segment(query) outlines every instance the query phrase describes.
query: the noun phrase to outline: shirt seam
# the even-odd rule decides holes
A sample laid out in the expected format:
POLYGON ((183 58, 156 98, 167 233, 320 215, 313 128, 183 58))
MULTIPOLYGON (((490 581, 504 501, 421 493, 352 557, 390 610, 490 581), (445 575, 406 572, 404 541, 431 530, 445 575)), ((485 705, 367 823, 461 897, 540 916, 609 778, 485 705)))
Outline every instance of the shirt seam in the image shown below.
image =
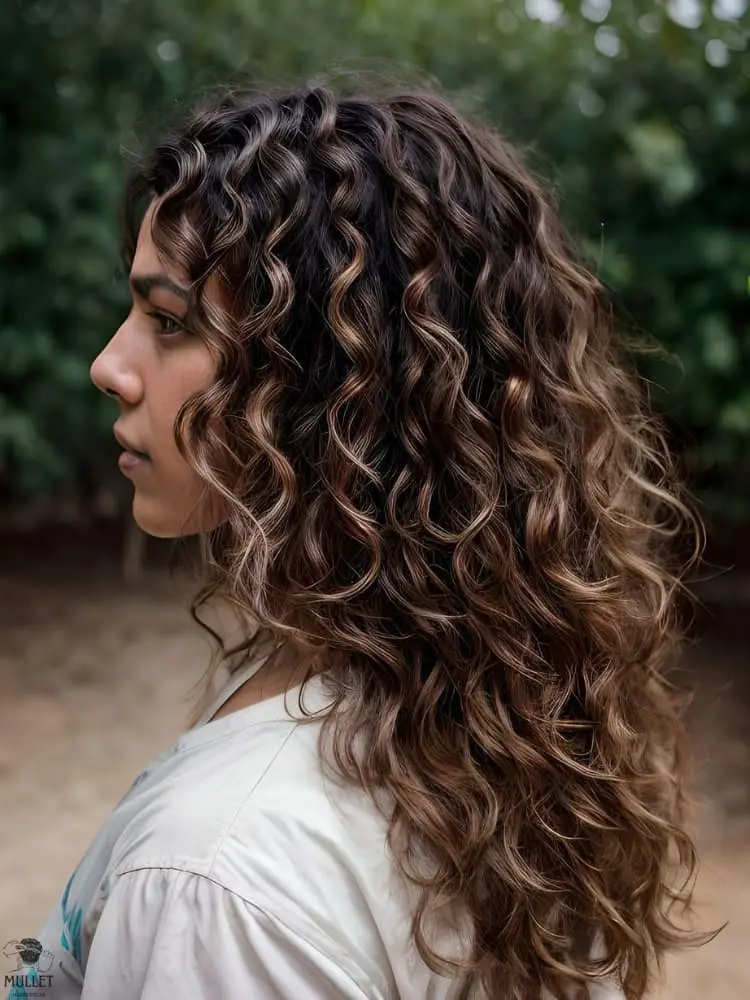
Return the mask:
POLYGON ((262 782, 295 732, 298 724, 295 724, 279 746, 253 785, 238 806, 234 814, 223 833, 212 858, 208 870, 209 875, 213 873, 214 867, 224 846, 238 819, 248 802, 255 793, 262 782))
POLYGON ((143 861, 114 872, 117 878, 141 870, 151 871, 156 870, 160 871, 171 870, 182 872, 210 882, 235 897, 267 918, 279 923, 292 935, 313 949, 342 972, 361 995, 364 1000, 368 1000, 368 996, 363 989, 346 969, 342 968, 338 961, 330 954, 288 923, 285 919, 270 909, 263 906, 227 885, 209 871, 208 873, 197 871, 190 867, 178 865, 173 863, 167 864, 155 862, 143 861))
MULTIPOLYGON (((242 733, 253 727, 270 723, 293 724, 293 729, 298 724, 298 720, 287 717, 282 718, 252 719, 228 729, 226 731, 210 737, 204 740, 200 739, 188 740, 182 744, 183 739, 192 735, 202 734, 203 726, 191 728, 182 733, 176 742, 174 752, 176 754, 182 754, 194 749, 202 749, 242 733)), ((226 716, 222 718, 231 718, 231 716, 226 716)), ((205 722, 204 726, 209 724, 205 722)))

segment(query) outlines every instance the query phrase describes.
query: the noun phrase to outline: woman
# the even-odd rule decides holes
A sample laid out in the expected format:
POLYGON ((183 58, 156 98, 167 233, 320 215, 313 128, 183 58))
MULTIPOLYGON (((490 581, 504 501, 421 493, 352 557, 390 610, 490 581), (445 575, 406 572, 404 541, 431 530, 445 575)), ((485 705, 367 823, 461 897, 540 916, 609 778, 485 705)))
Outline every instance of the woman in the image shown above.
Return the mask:
POLYGON ((507 141, 429 92, 347 97, 318 85, 292 92, 223 96, 151 151, 136 170, 127 193, 132 311, 91 367, 94 383, 118 401, 122 470, 134 483, 133 515, 143 530, 158 537, 201 536, 204 583, 193 613, 213 599, 233 606, 253 627, 211 662, 205 696, 185 734, 141 775, 105 823, 40 934, 39 943, 58 957, 50 995, 119 1000, 208 997, 295 1000, 479 997, 507 1000, 643 998, 660 955, 683 938, 670 907, 691 894, 677 889, 674 858, 692 875, 694 848, 681 824, 680 723, 663 674, 680 632, 675 599, 688 564, 676 539, 701 533, 678 488, 661 431, 615 347, 610 313, 600 283, 577 261, 548 197, 507 141), (230 673, 225 685, 212 687, 222 658, 230 673))

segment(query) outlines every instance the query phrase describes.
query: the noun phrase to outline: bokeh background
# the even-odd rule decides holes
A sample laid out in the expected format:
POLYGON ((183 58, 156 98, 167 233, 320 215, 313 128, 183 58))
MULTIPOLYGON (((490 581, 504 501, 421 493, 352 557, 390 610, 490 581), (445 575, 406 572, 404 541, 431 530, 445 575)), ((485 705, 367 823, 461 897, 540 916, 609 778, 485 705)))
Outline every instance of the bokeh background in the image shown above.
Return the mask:
POLYGON ((548 181, 589 264, 608 287, 621 324, 649 350, 638 357, 655 406, 663 413, 708 527, 708 562, 695 586, 702 603, 678 681, 695 691, 689 721, 695 771, 696 827, 703 863, 698 883, 698 919, 703 928, 730 922, 711 944, 670 961, 657 1000, 746 1000, 750 995, 750 576, 750 21, 746 0, 137 0, 2 0, 0 10, 0 773, 0 943, 34 933, 96 829, 141 767, 174 739, 186 721, 190 690, 205 668, 209 648, 188 619, 188 580, 167 570, 172 550, 141 537, 128 518, 129 488, 116 471, 112 405, 88 384, 88 365, 128 310, 127 283, 119 263, 116 217, 119 192, 130 160, 174 114, 215 84, 292 82, 353 68, 376 79, 395 77, 406 85, 431 77, 464 109, 482 114, 525 150, 529 164, 548 181))

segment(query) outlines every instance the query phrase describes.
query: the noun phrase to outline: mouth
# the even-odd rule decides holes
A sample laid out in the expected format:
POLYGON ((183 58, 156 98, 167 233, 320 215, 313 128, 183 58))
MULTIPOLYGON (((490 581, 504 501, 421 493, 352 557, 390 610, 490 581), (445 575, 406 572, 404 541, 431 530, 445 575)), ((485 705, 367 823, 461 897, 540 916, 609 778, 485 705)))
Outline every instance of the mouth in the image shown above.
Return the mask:
POLYGON ((121 453, 118 462, 120 469, 123 473, 128 473, 143 467, 150 462, 148 456, 143 453, 138 453, 126 450, 121 453))
POLYGON ((118 443, 123 448, 125 453, 130 456, 141 461, 150 459, 149 453, 136 447, 127 438, 126 439, 115 425, 114 432, 114 436, 118 443))

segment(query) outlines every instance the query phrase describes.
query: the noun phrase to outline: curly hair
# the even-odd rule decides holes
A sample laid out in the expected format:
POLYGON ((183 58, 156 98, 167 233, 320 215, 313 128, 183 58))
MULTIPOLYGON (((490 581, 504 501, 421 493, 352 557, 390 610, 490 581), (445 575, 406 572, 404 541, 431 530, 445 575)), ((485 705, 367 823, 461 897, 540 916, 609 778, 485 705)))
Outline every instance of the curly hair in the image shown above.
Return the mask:
POLYGON ((219 594, 258 623, 257 632, 212 657, 209 681, 222 661, 231 670, 263 649, 309 657, 304 685, 320 670, 335 701, 320 730, 334 735, 332 767, 341 779, 388 803, 389 846, 401 871, 420 891, 411 931, 420 954, 433 971, 462 979, 462 995, 532 1000, 589 996, 589 983, 608 975, 620 981, 627 998, 642 998, 663 953, 689 935, 673 914, 689 912, 697 855, 685 825, 682 712, 666 671, 686 631, 681 612, 686 573, 701 555, 703 532, 679 479, 665 433, 615 335, 618 329, 602 285, 578 258, 543 182, 496 131, 430 91, 343 94, 327 83, 282 91, 228 92, 210 100, 139 162, 126 193, 126 254, 131 258, 145 198, 154 200, 153 236, 161 252, 189 276, 196 297, 196 328, 218 358, 215 382, 184 405, 175 427, 179 448, 226 511, 222 524, 202 538, 204 583, 191 610, 219 594), (462 957, 440 955, 430 942, 428 923, 447 908, 471 929, 471 948, 462 957))

